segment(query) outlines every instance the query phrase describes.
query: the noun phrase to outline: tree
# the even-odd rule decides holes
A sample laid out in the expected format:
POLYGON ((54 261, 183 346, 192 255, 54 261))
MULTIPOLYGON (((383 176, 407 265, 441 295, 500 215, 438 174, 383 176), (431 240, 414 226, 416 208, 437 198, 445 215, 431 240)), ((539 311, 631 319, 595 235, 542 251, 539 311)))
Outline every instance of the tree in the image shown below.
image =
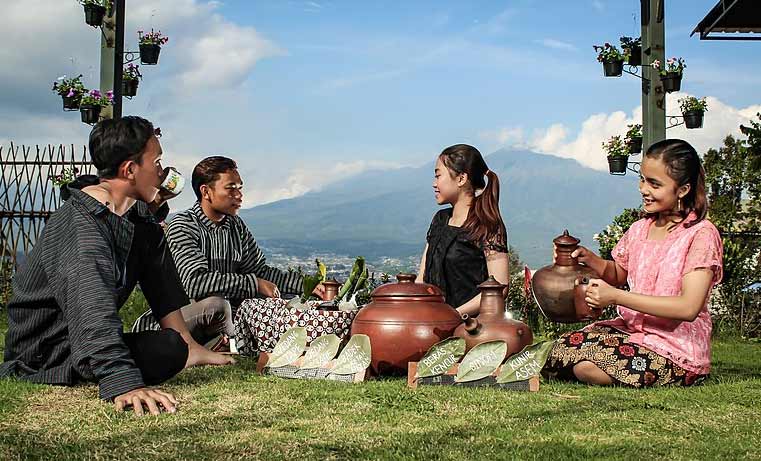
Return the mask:
POLYGON ((747 140, 737 139, 731 135, 726 137, 720 150, 711 149, 704 155, 704 166, 706 173, 706 185, 709 202, 709 218, 721 232, 724 248, 723 260, 724 268, 724 279, 714 300, 714 308, 720 323, 727 323, 738 329, 741 335, 756 335, 761 333, 761 308, 758 291, 750 288, 761 281, 761 123, 752 120, 750 127, 741 126, 742 132, 748 136, 747 140))

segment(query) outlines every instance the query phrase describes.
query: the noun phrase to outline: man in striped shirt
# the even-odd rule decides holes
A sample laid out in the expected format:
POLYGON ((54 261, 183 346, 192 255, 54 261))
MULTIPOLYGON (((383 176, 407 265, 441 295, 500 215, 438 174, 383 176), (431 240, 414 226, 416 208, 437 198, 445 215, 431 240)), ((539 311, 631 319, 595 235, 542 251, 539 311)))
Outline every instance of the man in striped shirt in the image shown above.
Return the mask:
POLYGON ((233 363, 230 358, 207 350, 194 341, 178 308, 188 303, 156 216, 147 203, 156 203, 163 172, 161 161, 162 150, 151 123, 138 116, 100 122, 92 131, 89 142, 90 154, 99 174, 88 183, 66 188, 70 196, 50 218, 24 265, 13 279, 13 296, 7 307, 9 325, 5 345, 5 362, 0 365, 0 377, 15 376, 32 382, 69 385, 84 381, 97 381, 101 398, 115 403, 117 410, 132 406, 137 414, 143 414, 144 404, 152 414, 159 414, 159 406, 173 413, 177 402, 170 393, 148 387, 167 380, 189 365, 233 363), (162 328, 156 332, 125 334, 118 312, 138 282, 162 328))
MULTIPOLYGON (((214 156, 202 160, 194 169, 192 176, 192 188, 198 200, 190 209, 177 214, 168 225, 167 239, 183 285, 189 297, 205 302, 205 308, 191 305, 183 308, 182 312, 187 322, 194 316, 218 317, 226 313, 227 322, 222 333, 233 336, 233 306, 238 306, 244 299, 258 297, 271 297, 278 298, 282 295, 296 295, 302 292, 302 276, 295 272, 288 272, 267 265, 265 257, 252 234, 238 214, 243 198, 243 182, 237 170, 236 162, 226 157, 214 156)), ((135 331, 155 328, 155 323, 150 317, 150 312, 146 312, 136 324, 135 331)), ((319 297, 325 290, 321 285, 315 292, 319 297)))

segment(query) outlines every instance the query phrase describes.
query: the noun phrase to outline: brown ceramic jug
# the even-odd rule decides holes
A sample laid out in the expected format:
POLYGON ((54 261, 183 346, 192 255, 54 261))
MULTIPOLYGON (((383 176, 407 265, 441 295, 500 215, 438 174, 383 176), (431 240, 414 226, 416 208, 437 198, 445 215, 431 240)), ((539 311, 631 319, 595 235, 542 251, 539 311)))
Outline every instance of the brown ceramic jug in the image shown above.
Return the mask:
POLYGON ((600 277, 593 269, 579 264, 576 258, 570 256, 578 247, 580 240, 571 236, 566 229, 561 236, 556 237, 553 241, 556 251, 556 260, 554 265, 544 267, 536 272, 531 279, 531 289, 535 299, 544 315, 552 321, 564 323, 572 323, 596 319, 602 310, 589 308, 584 300, 588 279, 600 277))
POLYGON ((574 293, 574 304, 577 321, 582 322, 596 320, 601 315, 602 310, 588 305, 585 300, 586 296, 586 292, 589 282, 589 277, 582 277, 575 282, 574 293))
POLYGON ((419 361, 432 345, 451 336, 455 329, 461 322, 460 314, 445 302, 444 295, 438 287, 423 283, 415 283, 416 276, 412 274, 400 274, 396 276, 399 283, 381 285, 371 293, 372 301, 359 311, 352 323, 351 334, 365 334, 369 336, 372 350, 371 365, 372 371, 377 375, 406 374, 408 361, 419 361))
POLYGON ((477 317, 469 317, 464 313, 462 317, 465 322, 455 330, 454 335, 465 339, 467 352, 479 343, 496 340, 502 340, 506 342, 508 347, 507 356, 520 352, 523 348, 533 342, 533 335, 531 330, 525 323, 506 317, 505 308, 504 285, 499 282, 491 275, 487 280, 478 286, 481 293, 480 311, 477 317))
POLYGON ((322 282, 325 289, 324 301, 331 301, 335 299, 338 294, 341 284, 334 279, 332 278, 322 282))

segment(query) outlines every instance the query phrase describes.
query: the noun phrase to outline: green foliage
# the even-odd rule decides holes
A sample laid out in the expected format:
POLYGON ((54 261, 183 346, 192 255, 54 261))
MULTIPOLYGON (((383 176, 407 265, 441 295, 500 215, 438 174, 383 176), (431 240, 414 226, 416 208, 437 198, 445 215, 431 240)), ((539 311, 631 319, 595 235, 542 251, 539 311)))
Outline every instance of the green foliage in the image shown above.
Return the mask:
POLYGON ((692 96, 690 96, 683 98, 679 99, 680 108, 682 113, 689 112, 689 111, 700 112, 702 113, 707 111, 707 103, 705 97, 701 98, 697 98, 692 96))
POLYGON ((613 219, 613 223, 608 226, 598 234, 594 234, 593 239, 597 241, 600 249, 599 254, 603 259, 612 259, 612 250, 624 234, 631 226, 631 225, 642 217, 642 212, 641 208, 626 208, 620 214, 613 219))
POLYGON ((741 335, 756 336, 761 335, 761 303, 757 292, 748 289, 752 284, 761 282, 761 185, 761 168, 754 164, 761 141, 761 130, 758 122, 752 121, 751 127, 744 130, 748 137, 747 141, 727 136, 721 149, 710 149, 704 157, 709 203, 709 217, 722 234, 724 253, 723 257, 724 277, 716 295, 712 300, 720 323, 734 324, 741 335))
MULTIPOLYGON (((316 298, 312 293, 319 284, 325 281, 326 273, 326 268, 324 264, 317 259, 315 261, 318 270, 312 275, 303 275, 302 284, 302 289, 301 302, 303 303, 312 298, 316 298)), ((298 273, 303 274, 301 267, 298 267, 298 273)))
POLYGON ((10 259, 0 260, 0 312, 4 310, 11 297, 12 293, 13 264, 10 259))
POLYGON ((88 91, 85 87, 81 80, 82 76, 81 74, 71 79, 64 75, 58 78, 53 84, 52 90, 61 96, 66 97, 80 97, 88 91))
POLYGON ((670 73, 674 73, 682 75, 685 68, 687 67, 682 57, 677 58, 673 57, 665 61, 665 66, 661 64, 660 60, 656 60, 652 62, 651 66, 657 70, 661 76, 665 76, 670 73))
POLYGON ((129 331, 137 318, 145 312, 150 309, 150 307, 141 290, 136 287, 130 295, 125 303, 119 311, 119 314, 122 320, 124 327, 124 331, 129 331))
POLYGON ((70 183, 74 181, 79 171, 75 166, 71 168, 64 168, 60 174, 53 176, 49 178, 54 185, 59 187, 70 183))
POLYGON ((608 157, 629 157, 629 150, 626 144, 619 135, 617 135, 610 138, 609 142, 603 142, 602 145, 603 149, 607 154, 608 157))
POLYGON ((630 144, 636 138, 642 138, 643 134, 642 133, 642 124, 631 124, 627 125, 628 129, 625 136, 625 143, 630 144))
POLYGON ((628 54, 622 52, 615 46, 608 43, 603 44, 605 45, 593 45, 594 50, 598 53, 597 60, 600 62, 610 62, 621 61, 628 57, 628 54))
POLYGON ((634 38, 626 36, 621 36, 620 41, 621 47, 627 55, 631 55, 631 50, 636 47, 641 47, 641 37, 634 38))
POLYGON ((138 80, 142 78, 142 75, 139 70, 139 66, 131 63, 128 63, 123 70, 123 80, 138 80))

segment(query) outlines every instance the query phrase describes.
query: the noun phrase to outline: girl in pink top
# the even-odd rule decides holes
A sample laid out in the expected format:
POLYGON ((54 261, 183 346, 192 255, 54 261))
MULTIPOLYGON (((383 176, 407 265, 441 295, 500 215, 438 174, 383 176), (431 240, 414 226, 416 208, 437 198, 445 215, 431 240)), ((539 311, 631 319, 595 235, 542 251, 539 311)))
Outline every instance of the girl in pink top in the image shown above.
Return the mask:
POLYGON ((590 306, 600 308, 616 304, 619 316, 613 320, 599 321, 581 330, 563 335, 555 344, 545 367, 547 375, 601 385, 618 384, 639 387, 673 384, 688 386, 706 379, 710 370, 710 342, 712 323, 707 307, 711 289, 722 279, 722 245, 718 230, 705 218, 707 210, 703 170, 698 154, 689 143, 676 139, 667 139, 650 146, 641 165, 639 188, 646 217, 632 225, 613 250, 614 261, 605 260, 582 246, 572 255, 602 275, 590 281, 586 301, 590 306), (615 288, 628 283, 630 291, 615 288))

